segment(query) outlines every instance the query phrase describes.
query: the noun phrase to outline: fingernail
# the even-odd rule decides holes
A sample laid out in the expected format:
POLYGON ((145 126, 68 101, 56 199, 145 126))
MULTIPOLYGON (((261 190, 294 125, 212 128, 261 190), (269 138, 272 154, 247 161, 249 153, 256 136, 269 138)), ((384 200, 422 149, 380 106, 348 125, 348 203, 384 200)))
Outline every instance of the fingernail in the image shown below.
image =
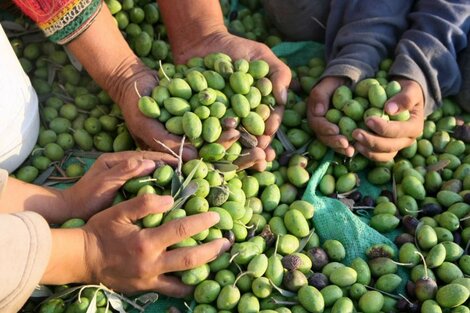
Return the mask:
POLYGON ((397 104, 398 103, 392 102, 391 102, 387 104, 387 108, 386 108, 388 113, 394 115, 392 114, 396 114, 398 112, 399 108, 397 104))
POLYGON ((218 223, 220 220, 220 215, 216 212, 207 212, 209 213, 211 217, 209 218, 213 219, 214 223, 218 223))
POLYGON ((282 101, 281 105, 286 105, 287 101, 288 93, 287 88, 286 88, 282 90, 281 93, 281 103, 282 101))
POLYGON ((316 105, 314 109, 315 115, 321 116, 324 115, 323 104, 320 104, 320 103, 316 105))
POLYGON ((370 118, 366 120, 366 124, 369 128, 373 128, 374 127, 374 123, 373 119, 370 118))
POLYGON ((146 159, 143 159, 141 165, 142 163, 142 167, 144 167, 146 169, 151 169, 155 168, 156 164, 155 165, 155 161, 146 159))
POLYGON ((364 138, 364 136, 360 133, 356 132, 358 133, 353 133, 353 138, 358 141, 362 141, 364 138))
POLYGON ((232 245, 230 241, 226 239, 225 240, 222 246, 222 250, 225 251, 229 250, 230 249, 232 245))

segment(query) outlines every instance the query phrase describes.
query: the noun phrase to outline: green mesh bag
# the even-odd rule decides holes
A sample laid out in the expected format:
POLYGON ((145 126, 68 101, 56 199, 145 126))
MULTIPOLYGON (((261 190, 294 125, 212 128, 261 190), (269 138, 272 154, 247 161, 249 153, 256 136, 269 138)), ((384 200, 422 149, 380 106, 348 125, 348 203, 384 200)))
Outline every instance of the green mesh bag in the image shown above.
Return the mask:
MULTIPOLYGON (((343 263, 349 265, 351 261, 358 257, 367 260, 365 252, 371 246, 375 244, 386 244, 392 247, 397 254, 398 250, 392 240, 402 231, 396 230, 385 235, 380 233, 368 225, 370 217, 369 213, 365 211, 359 211, 360 215, 355 214, 343 203, 339 200, 324 196, 319 192, 317 192, 317 187, 321 179, 325 174, 333 158, 333 151, 330 151, 313 174, 302 198, 315 206, 315 214, 312 220, 316 232, 322 242, 328 239, 332 239, 340 241, 343 245, 346 251, 346 257, 343 263)), ((369 183, 365 178, 365 173, 359 173, 360 185, 358 189, 362 194, 377 197, 380 192, 379 188, 369 183)), ((409 276, 407 268, 399 267, 397 274, 402 278, 402 282, 399 288, 399 292, 403 292, 409 276)))

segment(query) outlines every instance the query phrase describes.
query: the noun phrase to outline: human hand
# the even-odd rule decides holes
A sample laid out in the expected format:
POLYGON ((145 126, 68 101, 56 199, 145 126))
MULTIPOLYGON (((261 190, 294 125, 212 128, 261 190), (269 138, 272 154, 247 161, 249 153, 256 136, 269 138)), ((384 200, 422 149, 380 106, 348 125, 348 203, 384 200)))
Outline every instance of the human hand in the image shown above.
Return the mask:
POLYGON ((410 118, 406 121, 387 121, 379 117, 371 117, 366 120, 366 125, 373 132, 369 132, 361 129, 357 129, 353 132, 353 136, 356 141, 354 146, 357 151, 369 158, 376 161, 389 161, 402 149, 411 145, 418 136, 420 136, 423 130, 424 112, 424 96, 420 85, 416 82, 412 80, 402 79, 397 79, 401 86, 401 92, 389 99, 385 105, 385 112, 390 115, 396 115, 403 111, 408 110, 410 114, 410 118))
POLYGON ((133 151, 126 151, 101 155, 83 177, 71 187, 62 191, 63 206, 68 212, 68 218, 74 217, 78 217, 86 220, 99 211, 109 206, 112 202, 119 188, 128 180, 134 177, 143 176, 152 173, 156 166, 155 162, 163 162, 170 165, 177 165, 177 160, 173 156, 164 153, 147 151, 143 152, 133 151))
MULTIPOLYGON (((153 89, 158 83, 156 73, 152 71, 139 61, 131 59, 133 61, 125 62, 116 70, 117 74, 108 78, 117 82, 113 83, 106 83, 110 86, 115 86, 110 93, 121 108, 127 127, 135 140, 142 149, 164 152, 168 152, 162 143, 175 152, 178 153, 182 138, 168 132, 163 124, 157 120, 143 115, 137 105, 140 96, 150 95, 153 89)), ((197 158, 197 150, 188 142, 186 142, 183 151, 183 159, 186 160, 197 158)))
POLYGON ((193 288, 182 283, 177 277, 166 275, 166 273, 181 271, 199 266, 211 261, 230 247, 229 241, 224 238, 215 240, 198 246, 168 250, 168 247, 202 231, 216 224, 219 220, 219 214, 212 212, 208 212, 170 221, 156 228, 141 229, 135 222, 151 213, 161 213, 166 211, 173 205, 173 199, 168 196, 160 196, 147 194, 128 200, 95 215, 88 222, 83 228, 85 239, 85 252, 86 272, 84 276, 84 281, 90 283, 102 283, 108 287, 121 292, 130 293, 150 290, 159 292, 174 297, 183 297, 188 295, 192 292, 193 288))
MULTIPOLYGON (((200 56, 204 56, 210 53, 217 52, 225 53, 230 56, 235 60, 243 58, 249 60, 261 59, 267 62, 270 67, 269 77, 273 84, 273 93, 278 104, 272 112, 266 123, 265 131, 263 135, 258 137, 258 147, 243 151, 246 155, 239 158, 235 163, 242 169, 249 167, 261 171, 266 168, 266 161, 271 161, 275 158, 275 153, 269 145, 281 122, 285 104, 287 100, 287 91, 291 78, 291 73, 288 67, 274 55, 272 51, 265 45, 257 42, 229 34, 226 30, 219 30, 209 34, 201 39, 184 41, 184 45, 176 45, 172 46, 173 55, 176 63, 184 63, 192 57, 200 56)), ((239 133, 233 131, 221 137, 231 139, 222 144, 227 148, 238 139, 239 133)))
POLYGON ((307 113, 307 118, 310 126, 315 133, 318 139, 326 145, 330 147, 337 152, 347 156, 352 157, 355 151, 353 147, 345 136, 340 135, 340 131, 338 126, 328 121, 325 116, 330 106, 330 100, 336 89, 342 85, 346 84, 347 80, 341 77, 324 77, 312 90, 308 98, 307 113))

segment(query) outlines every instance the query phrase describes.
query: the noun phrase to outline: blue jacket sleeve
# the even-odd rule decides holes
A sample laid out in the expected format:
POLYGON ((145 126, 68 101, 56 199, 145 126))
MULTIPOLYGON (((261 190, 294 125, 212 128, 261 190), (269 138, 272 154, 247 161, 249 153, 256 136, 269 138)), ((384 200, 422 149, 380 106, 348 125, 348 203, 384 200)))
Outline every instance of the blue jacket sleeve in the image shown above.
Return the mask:
POLYGON ((468 36, 470 29, 470 0, 419 0, 409 15, 410 27, 402 36, 396 48, 394 63, 390 70, 390 74, 404 77, 418 82, 422 87, 425 99, 425 111, 428 116, 441 102, 443 97, 455 94, 459 91, 462 79, 457 60, 457 54, 467 46, 468 36))
POLYGON ((323 76, 336 76, 347 77, 354 83, 366 77, 374 76, 380 62, 389 55, 396 45, 399 38, 408 25, 406 17, 410 10, 413 1, 407 0, 377 0, 373 1, 361 0, 332 0, 330 8, 330 13, 327 20, 325 44, 326 50, 327 66, 323 76))

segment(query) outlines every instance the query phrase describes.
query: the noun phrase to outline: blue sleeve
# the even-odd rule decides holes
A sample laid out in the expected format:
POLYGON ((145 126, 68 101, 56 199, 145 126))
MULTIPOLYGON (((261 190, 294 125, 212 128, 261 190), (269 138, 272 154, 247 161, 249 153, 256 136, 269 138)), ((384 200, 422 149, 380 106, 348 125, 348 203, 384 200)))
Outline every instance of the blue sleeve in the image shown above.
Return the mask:
POLYGON ((406 17, 410 10, 413 1, 407 0, 376 0, 372 1, 362 0, 332 0, 330 8, 330 13, 327 20, 325 46, 326 50, 327 66, 323 76, 340 76, 350 78, 353 84, 366 77, 374 76, 381 61, 390 55, 396 45, 399 38, 408 25, 406 17))
POLYGON ((470 0, 451 1, 437 0, 419 0, 409 15, 410 27, 402 36, 395 51, 395 61, 390 70, 390 74, 404 77, 418 82, 422 87, 425 98, 425 107, 426 115, 430 114, 441 102, 443 97, 456 94, 460 88, 462 79, 457 60, 457 54, 467 46, 468 36, 470 29, 470 0))

